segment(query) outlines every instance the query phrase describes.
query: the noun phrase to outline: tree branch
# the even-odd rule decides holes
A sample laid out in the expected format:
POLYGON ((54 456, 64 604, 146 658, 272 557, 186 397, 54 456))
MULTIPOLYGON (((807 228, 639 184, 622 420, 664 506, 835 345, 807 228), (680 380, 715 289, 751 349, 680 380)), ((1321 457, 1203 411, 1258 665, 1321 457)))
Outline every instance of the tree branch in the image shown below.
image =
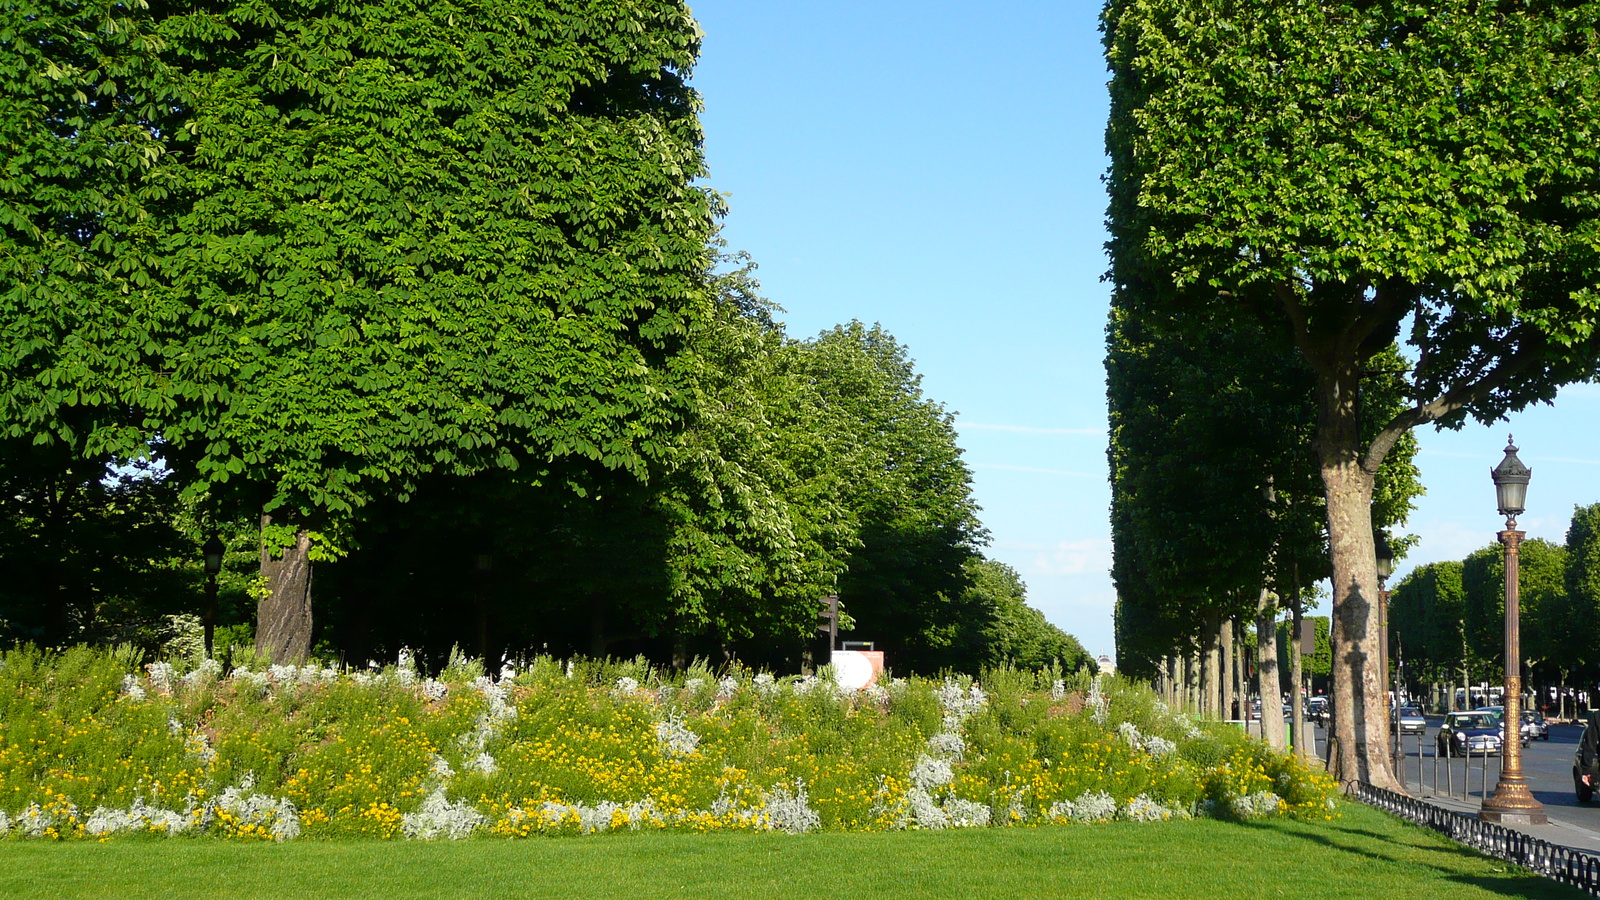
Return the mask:
POLYGON ((1326 357, 1314 344, 1309 328, 1309 323, 1306 313, 1298 298, 1288 285, 1281 282, 1273 282, 1273 293, 1282 305, 1291 324, 1294 341, 1308 365, 1320 375, 1330 375, 1332 370, 1326 365, 1326 357))
POLYGON ((1434 400, 1414 406, 1396 415, 1371 442, 1362 463, 1363 470, 1369 474, 1376 474, 1388 452, 1405 432, 1417 426, 1435 421, 1462 408, 1503 385, 1537 360, 1541 355, 1535 347, 1524 346, 1474 382, 1453 387, 1434 400))
POLYGON ((1392 330, 1397 328, 1407 306, 1406 294, 1395 282, 1384 282, 1376 287, 1374 300, 1358 318, 1351 332, 1357 343, 1358 358, 1364 360, 1369 359, 1394 341, 1392 330))

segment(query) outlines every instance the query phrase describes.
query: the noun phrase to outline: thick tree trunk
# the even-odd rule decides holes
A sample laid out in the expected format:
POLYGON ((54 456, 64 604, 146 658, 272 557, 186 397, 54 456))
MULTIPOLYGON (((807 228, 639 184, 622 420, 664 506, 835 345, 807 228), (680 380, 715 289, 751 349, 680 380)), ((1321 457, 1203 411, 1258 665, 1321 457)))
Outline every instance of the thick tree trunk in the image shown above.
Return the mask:
MULTIPOLYGON (((310 537, 304 529, 296 532, 293 544, 277 553, 263 541, 260 559, 260 573, 266 580, 267 596, 259 602, 255 643, 257 653, 269 656, 273 664, 303 664, 309 655, 312 631, 310 537)), ((271 523, 271 517, 263 514, 261 521, 263 529, 271 523)))
POLYGON ((1389 764, 1389 720, 1379 665, 1380 625, 1378 618, 1378 590, 1371 506, 1374 474, 1364 469, 1357 390, 1360 374, 1354 368, 1319 378, 1319 421, 1316 445, 1325 492, 1333 576, 1332 628, 1334 728, 1328 769, 1344 787, 1358 781, 1404 793, 1389 764))
MULTIPOLYGON (((1281 707, 1281 690, 1278 666, 1277 629, 1276 615, 1277 607, 1276 597, 1264 586, 1259 599, 1256 622, 1257 650, 1257 689, 1262 705, 1261 729, 1263 738, 1270 747, 1281 751, 1287 746, 1283 719, 1279 711, 1281 707)), ((1297 696, 1292 708, 1297 712, 1300 708, 1297 696)))

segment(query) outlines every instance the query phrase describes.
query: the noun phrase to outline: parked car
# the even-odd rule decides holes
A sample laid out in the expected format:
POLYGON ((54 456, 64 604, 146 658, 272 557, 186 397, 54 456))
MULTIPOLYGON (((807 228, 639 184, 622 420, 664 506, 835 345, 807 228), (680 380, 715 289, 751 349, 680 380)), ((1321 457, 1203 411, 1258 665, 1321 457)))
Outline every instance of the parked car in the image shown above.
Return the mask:
POLYGON ((1550 741, 1550 731, 1549 726, 1543 714, 1537 711, 1526 711, 1522 714, 1523 722, 1523 736, 1525 741, 1536 739, 1550 741))
POLYGON ((1489 711, 1478 710, 1467 712, 1453 712, 1448 714, 1436 738, 1436 750, 1438 755, 1447 757, 1493 753, 1497 754, 1501 752, 1503 744, 1502 732, 1499 718, 1489 711))
POLYGON ((1587 722, 1576 752, 1572 769, 1576 799, 1583 804, 1592 799, 1597 785, 1600 785, 1600 711, 1590 711, 1587 715, 1587 722))
POLYGON ((1426 720, 1421 710, 1414 707, 1401 707, 1397 719, 1398 723, 1397 728, 1400 735, 1423 735, 1426 730, 1426 720))

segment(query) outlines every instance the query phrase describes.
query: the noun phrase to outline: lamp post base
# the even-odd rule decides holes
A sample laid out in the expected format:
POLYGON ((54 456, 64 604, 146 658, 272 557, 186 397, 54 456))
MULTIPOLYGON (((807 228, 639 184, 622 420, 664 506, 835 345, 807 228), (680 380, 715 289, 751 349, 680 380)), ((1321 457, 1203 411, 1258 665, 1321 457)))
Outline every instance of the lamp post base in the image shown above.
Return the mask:
POLYGON ((1542 804, 1532 796, 1524 779, 1517 775, 1514 780, 1504 778, 1498 783, 1494 794, 1483 801, 1479 815, 1480 820, 1507 825, 1537 825, 1548 824, 1548 818, 1542 804))

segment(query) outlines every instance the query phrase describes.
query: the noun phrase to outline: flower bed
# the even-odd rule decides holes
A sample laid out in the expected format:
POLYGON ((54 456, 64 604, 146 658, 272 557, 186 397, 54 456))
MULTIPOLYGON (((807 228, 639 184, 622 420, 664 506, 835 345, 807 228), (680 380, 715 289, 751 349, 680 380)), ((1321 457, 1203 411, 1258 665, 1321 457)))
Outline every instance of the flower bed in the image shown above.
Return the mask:
POLYGON ((657 828, 773 831, 926 829, 1185 818, 1330 815, 1334 785, 1325 775, 1230 728, 1170 712, 1144 687, 1120 679, 997 670, 979 679, 899 679, 858 692, 842 692, 827 678, 780 678, 748 671, 661 673, 642 663, 535 660, 525 670, 488 678, 474 661, 457 660, 435 680, 417 673, 406 659, 380 672, 345 672, 315 665, 224 673, 212 662, 183 673, 164 662, 130 674, 126 656, 85 648, 54 654, 24 649, 0 655, 0 837, 105 838, 125 833, 206 834, 269 840, 329 836, 432 839, 488 834, 510 837, 657 828))

